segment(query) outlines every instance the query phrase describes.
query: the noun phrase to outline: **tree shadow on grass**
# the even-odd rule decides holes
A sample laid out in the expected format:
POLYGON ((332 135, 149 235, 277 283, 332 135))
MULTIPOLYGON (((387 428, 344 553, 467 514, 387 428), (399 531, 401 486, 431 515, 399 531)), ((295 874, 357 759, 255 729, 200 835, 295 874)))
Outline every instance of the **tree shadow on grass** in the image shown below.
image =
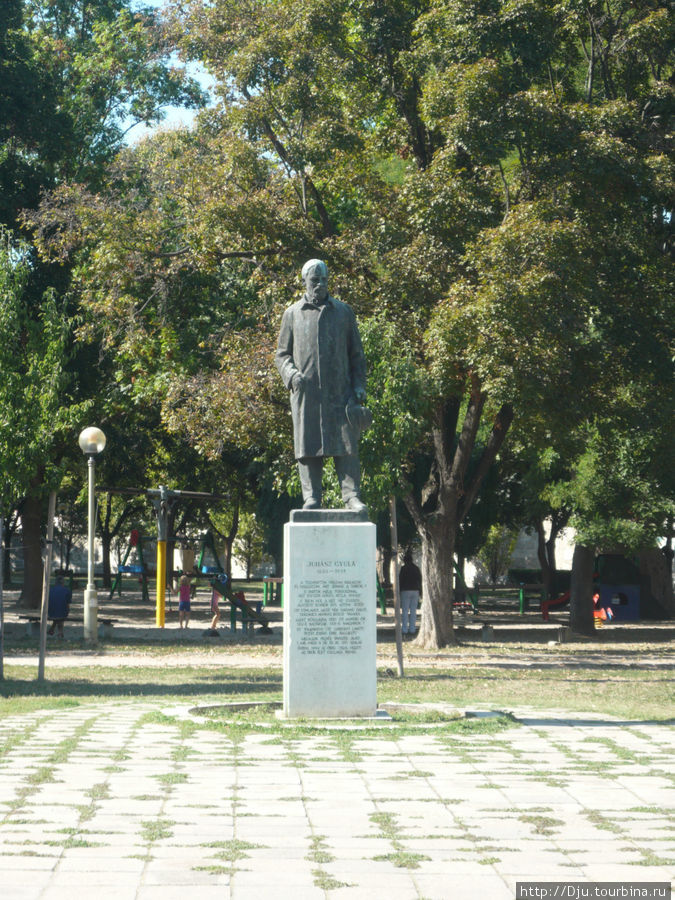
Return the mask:
POLYGON ((57 672, 54 677, 38 683, 35 679, 6 679, 0 683, 0 698, 35 697, 93 698, 103 696, 120 698, 159 697, 194 698, 210 695, 231 698, 248 697, 259 695, 281 694, 282 688, 281 676, 248 681, 210 678, 206 674, 187 683, 159 683, 151 680, 143 681, 139 680, 100 682, 83 678, 60 680, 57 672))

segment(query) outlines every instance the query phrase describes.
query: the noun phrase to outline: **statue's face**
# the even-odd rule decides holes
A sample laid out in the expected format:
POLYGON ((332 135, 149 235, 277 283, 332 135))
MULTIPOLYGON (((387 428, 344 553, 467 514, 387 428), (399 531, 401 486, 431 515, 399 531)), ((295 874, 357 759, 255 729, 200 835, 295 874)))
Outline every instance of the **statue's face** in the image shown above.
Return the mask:
POLYGON ((312 302, 319 305, 325 302, 328 295, 327 280, 327 271, 320 266, 316 266, 307 272, 304 280, 306 296, 312 302))

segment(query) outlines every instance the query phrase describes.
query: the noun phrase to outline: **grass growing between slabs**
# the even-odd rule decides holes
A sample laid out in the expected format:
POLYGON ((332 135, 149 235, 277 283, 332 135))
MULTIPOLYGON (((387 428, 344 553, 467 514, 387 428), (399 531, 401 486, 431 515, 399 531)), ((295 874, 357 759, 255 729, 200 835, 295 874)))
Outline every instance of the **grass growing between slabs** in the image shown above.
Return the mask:
MULTIPOLYGON (((536 709, 557 709, 580 713, 597 713, 636 721, 655 720, 667 722, 675 717, 672 671, 670 667, 647 669, 636 667, 568 667, 564 665, 554 668, 528 666, 509 668, 492 667, 488 665, 409 668, 402 679, 381 670, 378 674, 378 702, 445 704, 463 709, 484 709, 507 710, 520 706, 536 709)), ((159 708, 175 703, 189 703, 196 706, 233 702, 280 702, 282 695, 282 674, 278 666, 251 668, 228 668, 226 664, 194 666, 177 660, 160 667, 137 665, 107 666, 100 656, 91 667, 53 668, 44 682, 38 684, 35 671, 25 666, 4 665, 5 678, 0 683, 0 717, 43 709, 66 708, 103 699, 125 701, 155 701, 159 708)))

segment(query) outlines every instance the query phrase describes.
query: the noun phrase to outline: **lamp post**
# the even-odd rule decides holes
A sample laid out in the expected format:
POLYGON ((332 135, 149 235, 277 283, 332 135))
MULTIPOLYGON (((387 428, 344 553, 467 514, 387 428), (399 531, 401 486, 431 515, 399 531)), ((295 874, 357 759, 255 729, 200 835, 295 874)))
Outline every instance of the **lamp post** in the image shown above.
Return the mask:
POLYGON ((98 630, 97 622, 98 608, 98 601, 96 587, 94 581, 94 548, 95 526, 95 456, 104 449, 106 442, 106 437, 100 428, 91 426, 84 429, 79 436, 79 446, 87 458, 88 468, 88 579, 84 599, 84 634, 85 640, 91 643, 96 643, 98 630))

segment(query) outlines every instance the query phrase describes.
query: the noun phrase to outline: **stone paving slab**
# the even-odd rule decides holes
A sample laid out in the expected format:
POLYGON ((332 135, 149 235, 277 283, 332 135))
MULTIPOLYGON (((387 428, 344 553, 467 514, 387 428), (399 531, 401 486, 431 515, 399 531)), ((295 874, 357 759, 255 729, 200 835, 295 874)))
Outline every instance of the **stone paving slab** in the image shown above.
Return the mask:
POLYGON ((330 731, 270 741, 271 734, 186 729, 184 716, 171 721, 152 719, 153 705, 132 700, 9 716, 0 723, 0 899, 5 900, 95 900, 266 900, 361 900, 460 900, 481 897, 513 900, 517 880, 675 881, 675 727, 653 722, 624 723, 584 714, 515 710, 518 726, 493 734, 445 735, 437 729, 384 737, 353 734, 348 754, 330 731))

